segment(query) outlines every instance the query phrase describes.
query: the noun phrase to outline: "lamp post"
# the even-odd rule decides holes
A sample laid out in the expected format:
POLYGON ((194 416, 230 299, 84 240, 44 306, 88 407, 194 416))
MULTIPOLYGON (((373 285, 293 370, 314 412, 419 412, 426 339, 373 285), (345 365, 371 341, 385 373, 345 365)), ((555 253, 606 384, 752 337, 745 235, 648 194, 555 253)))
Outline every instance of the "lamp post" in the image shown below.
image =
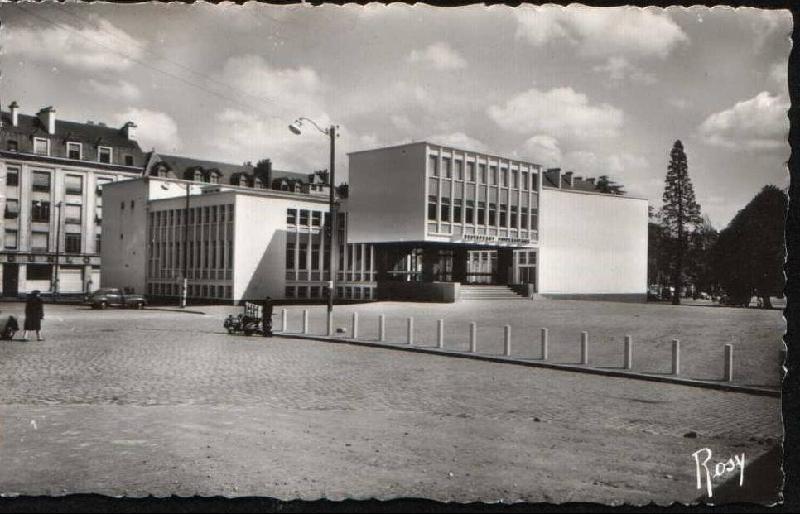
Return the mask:
POLYGON ((57 233, 55 242, 56 246, 53 290, 57 300, 59 296, 59 282, 60 254, 61 222, 61 211, 63 202, 57 202, 56 204, 57 210, 57 233))
POLYGON ((296 135, 300 135, 303 122, 308 122, 320 132, 329 137, 330 144, 329 183, 329 210, 330 214, 326 237, 327 248, 329 263, 329 273, 327 305, 328 321, 328 335, 332 335, 332 320, 333 302, 335 287, 336 274, 334 252, 334 234, 338 227, 337 222, 335 182, 335 141, 338 136, 338 126, 332 125, 326 129, 321 127, 315 122, 309 118, 301 117, 289 125, 289 130, 296 135))

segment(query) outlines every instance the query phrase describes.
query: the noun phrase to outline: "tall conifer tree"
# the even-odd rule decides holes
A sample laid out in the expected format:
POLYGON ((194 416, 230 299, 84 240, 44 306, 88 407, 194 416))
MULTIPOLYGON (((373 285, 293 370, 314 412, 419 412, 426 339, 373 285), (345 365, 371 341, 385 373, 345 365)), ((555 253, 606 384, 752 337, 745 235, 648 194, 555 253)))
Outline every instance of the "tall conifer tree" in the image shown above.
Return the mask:
POLYGON ((671 158, 666 177, 665 189, 663 194, 662 221, 671 239, 672 245, 672 286, 674 290, 672 301, 674 305, 680 304, 680 299, 683 283, 684 261, 687 250, 689 239, 688 235, 694 226, 702 222, 700 211, 700 206, 696 201, 691 180, 688 175, 688 169, 687 158, 680 140, 674 143, 671 153, 671 158))

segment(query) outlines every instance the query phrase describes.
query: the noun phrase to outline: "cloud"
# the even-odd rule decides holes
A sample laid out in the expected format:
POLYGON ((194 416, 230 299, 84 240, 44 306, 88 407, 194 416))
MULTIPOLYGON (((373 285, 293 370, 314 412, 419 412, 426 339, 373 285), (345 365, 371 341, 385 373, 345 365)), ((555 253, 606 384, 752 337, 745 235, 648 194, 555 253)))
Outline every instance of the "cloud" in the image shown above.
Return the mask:
POLYGON ((445 42, 437 42, 430 45, 423 50, 412 50, 406 60, 411 63, 419 63, 431 66, 435 69, 449 71, 466 68, 467 62, 459 53, 454 50, 445 42))
POLYGON ((610 81, 618 83, 628 80, 635 83, 646 85, 652 85, 658 82, 654 74, 645 71, 639 67, 630 63, 625 57, 617 56, 611 56, 603 65, 594 65, 593 71, 607 75, 610 81))
POLYGON ((516 37, 522 39, 535 46, 542 46, 555 42, 565 42, 577 48, 579 53, 588 57, 604 57, 622 55, 641 57, 654 56, 664 58, 678 45, 689 41, 688 35, 664 11, 652 8, 620 7, 611 8, 565 7, 550 5, 536 7, 525 6, 514 9, 517 20, 516 37))
POLYGON ((601 155, 591 151, 581 150, 567 152, 564 157, 564 169, 573 170, 577 175, 587 177, 598 177, 602 175, 608 175, 611 180, 622 184, 629 193, 638 196, 647 196, 658 195, 663 184, 661 177, 655 181, 649 180, 653 171, 648 160, 643 156, 626 152, 613 153, 601 155))
POLYGON ((137 126, 137 140, 143 150, 148 151, 153 148, 162 153, 169 153, 180 149, 182 144, 178 134, 177 124, 168 114, 146 109, 130 108, 124 112, 114 115, 115 122, 120 126, 128 121, 133 121, 137 126))
POLYGON ((788 61, 783 61, 772 64, 769 69, 769 79, 775 83, 779 88, 781 94, 788 94, 788 61))
POLYGON ((789 126, 787 115, 789 101, 783 96, 774 96, 764 91, 750 99, 736 103, 733 107, 710 115, 699 127, 699 132, 704 141, 709 145, 735 149, 749 150, 783 148, 787 146, 787 137, 789 126))
POLYGON ((489 147, 481 141, 469 136, 462 132, 457 132, 453 133, 435 135, 428 138, 431 142, 445 146, 450 146, 458 149, 469 150, 480 152, 489 152, 489 147))
POLYGON ((141 99, 141 92, 139 88, 133 84, 124 80, 110 81, 104 81, 91 78, 84 81, 86 88, 92 93, 110 98, 131 102, 141 99))
POLYGON ((488 108, 488 114, 500 127, 510 131, 522 133, 547 134, 557 138, 574 137, 581 139, 609 137, 616 136, 623 124, 624 118, 622 111, 608 104, 591 105, 586 95, 576 92, 570 87, 553 88, 545 92, 532 88, 509 99, 504 106, 492 106, 488 108))
POLYGON ((521 153, 528 161, 540 164, 546 167, 555 167, 560 165, 562 160, 562 153, 557 139, 547 135, 537 135, 529 138, 523 143, 521 153))
POLYGON ((144 51, 144 44, 107 20, 91 16, 83 27, 70 29, 65 25, 45 28, 13 27, 6 28, 4 51, 6 55, 71 67, 80 70, 93 72, 106 71, 125 71, 135 63, 131 59, 140 59, 144 51))

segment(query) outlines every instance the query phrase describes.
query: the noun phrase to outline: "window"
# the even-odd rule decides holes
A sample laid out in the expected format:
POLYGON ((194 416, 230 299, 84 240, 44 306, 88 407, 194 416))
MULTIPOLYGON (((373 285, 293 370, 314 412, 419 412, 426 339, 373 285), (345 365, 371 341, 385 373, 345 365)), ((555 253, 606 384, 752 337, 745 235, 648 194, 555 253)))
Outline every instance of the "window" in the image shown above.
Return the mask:
POLYGON ((455 199, 454 204, 453 223, 462 223, 462 199, 455 199))
POLYGON ((5 219, 16 219, 19 214, 19 201, 16 199, 7 199, 6 204, 4 216, 5 219))
POLYGON ((75 204, 68 204, 65 206, 64 217, 65 223, 70 224, 81 224, 81 205, 75 204))
POLYGON ((473 162, 468 162, 466 163, 467 173, 467 180, 473 182, 474 182, 476 178, 475 173, 475 163, 473 162))
POLYGON ((44 201, 37 201, 32 201, 31 214, 31 222, 49 222, 50 218, 50 202, 44 201))
POLYGON ((451 161, 452 160, 448 157, 443 157, 442 162, 443 174, 445 178, 452 178, 451 161))
POLYGON ((528 189, 528 172, 522 172, 521 175, 521 189, 526 190, 528 189))
POLYGON ((485 202, 478 201, 477 218, 477 223, 481 225, 485 224, 485 202))
POLYGON ((19 169, 17 168, 8 167, 7 169, 6 186, 18 186, 19 182, 19 169))
POLYGON ((95 252, 100 254, 101 250, 101 244, 102 238, 100 234, 95 235, 95 252))
POLYGON ((129 154, 125 154, 124 157, 124 165, 127 166, 134 166, 134 160, 133 156, 129 154))
POLYGON ((65 180, 65 193, 73 195, 81 195, 83 191, 83 177, 78 175, 66 175, 65 180))
POLYGON ((307 243, 307 238, 301 236, 299 247, 298 258, 299 256, 298 269, 301 270, 307 270, 308 268, 307 256, 308 252, 307 243))
POLYGON ((34 153, 41 155, 49 155, 49 140, 42 138, 34 138, 34 153))
POLYGON ((295 287, 293 286, 289 286, 285 287, 285 297, 288 298, 294 298, 295 296, 295 287))
POLYGON ((432 154, 429 158, 429 175, 439 177, 439 165, 438 167, 439 162, 438 157, 432 154))
POLYGON ((493 226, 495 225, 496 215, 496 204, 494 203, 489 203, 488 218, 488 225, 493 226))
POLYGON ((320 296, 320 286, 311 286, 310 289, 310 297, 313 298, 319 298, 320 296))
POLYGON ((82 157, 82 147, 81 143, 73 142, 67 142, 66 147, 67 145, 67 158, 75 160, 80 160, 82 157))
POLYGON ((429 221, 437 221, 437 197, 434 195, 429 195, 428 200, 428 214, 427 216, 429 221))
POLYGON ((100 146, 102 147, 98 147, 98 162, 111 164, 112 159, 112 149, 109 147, 104 147, 100 146))
POLYGON ((442 197, 441 202, 441 221, 446 222, 450 222, 450 199, 442 197))
POLYGON ((27 267, 26 280, 38 280, 42 281, 47 280, 47 281, 51 280, 52 276, 52 265, 46 264, 28 264, 27 267))
POLYGON ((499 215, 499 226, 502 227, 506 227, 507 225, 507 219, 508 205, 504 204, 500 204, 499 215))
POLYGON ((10 151, 14 151, 14 152, 18 151, 18 142, 15 140, 8 140, 7 143, 7 150, 10 151))
POLYGON ((319 211, 312 211, 311 216, 312 214, 312 226, 314 226, 319 227, 321 223, 321 217, 322 213, 319 211))
POLYGON ((458 180, 463 180, 464 176, 463 175, 463 161, 458 160, 454 161, 455 178, 458 180))
POLYGON ((307 210, 300 210, 300 224, 306 226, 309 224, 309 211, 307 210))
POLYGON ((512 183, 511 187, 514 188, 518 188, 519 186, 519 173, 517 170, 513 170, 512 173, 512 183))
POLYGON ((51 186, 51 176, 49 172, 33 171, 33 179, 32 190, 36 192, 42 192, 49 193, 51 186))
POLYGON ((470 200, 466 200, 465 207, 465 223, 470 224, 474 223, 474 201, 470 200))
POLYGON ((287 209, 287 224, 290 225, 295 225, 297 221, 297 211, 294 209, 287 209))
POLYGON ((490 166, 490 180, 491 180, 490 184, 493 185, 497 185, 498 183, 498 170, 496 166, 490 166))
POLYGON ((308 288, 303 286, 299 286, 298 288, 297 286, 297 297, 300 298, 307 298, 308 288))
POLYGON ((487 171, 486 164, 479 164, 479 168, 480 182, 484 184, 488 183, 487 182, 487 171))
POLYGON ((526 207, 521 207, 520 210, 520 228, 525 229, 529 228, 528 227, 528 208, 526 207))
POLYGON ((65 245, 64 249, 65 253, 70 253, 74 254, 81 253, 81 233, 65 233, 65 245))
POLYGON ((315 270, 319 269, 320 245, 319 243, 312 243, 311 250, 311 270, 315 270))
POLYGON ((18 234, 17 230, 6 229, 4 239, 4 248, 12 250, 17 249, 18 241, 18 234))
POLYGON ((31 237, 31 249, 35 251, 48 251, 49 245, 48 243, 49 239, 49 232, 32 232, 31 237))

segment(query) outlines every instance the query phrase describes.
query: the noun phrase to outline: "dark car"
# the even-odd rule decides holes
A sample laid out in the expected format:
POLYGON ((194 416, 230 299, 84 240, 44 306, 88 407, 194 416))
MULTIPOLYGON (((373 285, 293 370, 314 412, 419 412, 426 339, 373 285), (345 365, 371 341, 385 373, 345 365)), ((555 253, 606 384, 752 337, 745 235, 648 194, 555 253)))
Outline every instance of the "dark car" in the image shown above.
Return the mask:
POLYGON ((127 293, 123 290, 116 288, 101 288, 87 296, 86 302, 94 309, 105 309, 108 307, 117 307, 143 309, 146 304, 145 298, 141 295, 131 293, 127 293))

